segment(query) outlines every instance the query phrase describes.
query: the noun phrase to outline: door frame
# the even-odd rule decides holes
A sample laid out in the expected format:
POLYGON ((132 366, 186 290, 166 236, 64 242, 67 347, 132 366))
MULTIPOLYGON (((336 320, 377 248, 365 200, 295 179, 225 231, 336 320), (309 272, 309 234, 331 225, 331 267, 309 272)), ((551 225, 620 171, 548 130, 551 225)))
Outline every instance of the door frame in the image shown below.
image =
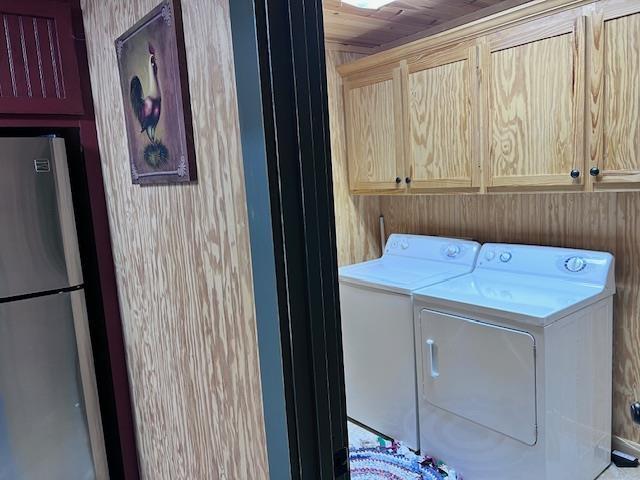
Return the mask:
POLYGON ((313 479, 348 478, 348 460, 347 425, 340 318, 335 229, 322 11, 322 0, 233 0, 230 5, 238 100, 249 222, 268 456, 271 478, 313 479))

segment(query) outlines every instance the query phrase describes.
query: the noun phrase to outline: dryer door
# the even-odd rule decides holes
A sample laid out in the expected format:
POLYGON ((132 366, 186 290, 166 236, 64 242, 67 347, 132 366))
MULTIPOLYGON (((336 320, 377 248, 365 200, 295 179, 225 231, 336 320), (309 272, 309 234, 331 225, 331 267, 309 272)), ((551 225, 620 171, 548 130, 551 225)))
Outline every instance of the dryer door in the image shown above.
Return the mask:
POLYGON ((530 445, 536 444, 536 397, 535 340, 529 333, 423 309, 420 316, 422 377, 421 394, 426 401, 437 407, 530 445))

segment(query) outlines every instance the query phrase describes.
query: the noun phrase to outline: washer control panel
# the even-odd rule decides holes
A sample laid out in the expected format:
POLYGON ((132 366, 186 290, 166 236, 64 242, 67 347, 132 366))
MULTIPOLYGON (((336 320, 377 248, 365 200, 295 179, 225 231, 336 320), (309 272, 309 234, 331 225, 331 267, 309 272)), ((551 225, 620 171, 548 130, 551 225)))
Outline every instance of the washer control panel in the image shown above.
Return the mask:
POLYGON ((388 237, 385 247, 384 254, 429 260, 448 261, 473 265, 480 247, 477 242, 441 237, 401 234, 393 234, 388 237))

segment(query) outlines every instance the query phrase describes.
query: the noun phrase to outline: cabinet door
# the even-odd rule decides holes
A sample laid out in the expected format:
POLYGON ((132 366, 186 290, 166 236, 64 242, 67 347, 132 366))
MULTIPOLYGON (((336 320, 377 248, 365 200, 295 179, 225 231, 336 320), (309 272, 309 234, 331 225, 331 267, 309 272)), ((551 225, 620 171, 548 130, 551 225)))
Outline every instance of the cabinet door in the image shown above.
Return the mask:
POLYGON ((78 115, 83 113, 81 89, 72 22, 72 13, 69 4, 41 0, 33 1, 0 0, 0 18, 3 26, 0 30, 0 114, 63 114, 78 115))
POLYGON ((597 3, 594 14, 589 18, 590 84, 590 172, 594 187, 640 188, 640 81, 640 9, 640 0, 609 0, 597 3))
POLYGON ((376 74, 371 74, 359 79, 345 79, 344 87, 345 107, 345 122, 347 138, 349 179, 350 190, 354 193, 401 192, 405 190, 404 175, 404 158, 402 138, 402 108, 400 66, 391 70, 376 74))
POLYGON ((407 174, 410 180, 409 186, 410 190, 472 190, 480 185, 480 170, 475 147, 476 132, 475 121, 477 92, 476 57, 476 46, 462 45, 426 57, 408 65, 407 79, 405 148, 407 157, 407 174))
POLYGON ((584 36, 585 26, 584 17, 574 11, 568 11, 501 31, 487 37, 482 64, 486 101, 485 157, 486 182, 488 189, 582 189, 584 174, 584 36))

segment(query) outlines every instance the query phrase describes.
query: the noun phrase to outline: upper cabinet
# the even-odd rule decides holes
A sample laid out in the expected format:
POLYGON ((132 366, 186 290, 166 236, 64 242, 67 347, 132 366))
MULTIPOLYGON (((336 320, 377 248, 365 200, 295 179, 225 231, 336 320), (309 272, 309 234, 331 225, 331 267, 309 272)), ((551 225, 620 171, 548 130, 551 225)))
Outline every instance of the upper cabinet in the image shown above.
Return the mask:
POLYGON ((352 193, 384 193, 570 191, 640 189, 640 0, 566 0, 540 0, 386 51, 363 58, 337 68, 343 76, 350 180, 352 193))
POLYGON ((0 96, 0 114, 46 114, 79 115, 83 113, 79 73, 73 34, 71 9, 68 4, 51 1, 22 2, 13 0, 0 0, 0 96))
POLYGON ((344 80, 345 129, 346 127, 349 180, 350 190, 357 193, 392 192, 403 188, 405 183, 404 174, 403 130, 401 87, 401 67, 397 66, 374 74, 369 74, 362 78, 344 80))
POLYGON ((486 84, 484 108, 486 117, 485 148, 487 188, 574 188, 584 183, 584 117, 585 21, 580 13, 564 12, 559 14, 500 31, 487 37, 482 48, 482 76, 486 84))
POLYGON ((441 51, 436 54, 412 59, 403 73, 403 98, 406 103, 405 112, 405 137, 406 171, 409 189, 416 191, 437 191, 441 190, 474 191, 480 188, 480 169, 474 155, 477 145, 477 115, 478 81, 476 65, 477 60, 475 44, 468 43, 441 51))
POLYGON ((591 48, 590 103, 590 142, 590 171, 594 188, 640 188, 640 2, 627 0, 609 0, 597 3, 591 18, 589 39, 591 48))

